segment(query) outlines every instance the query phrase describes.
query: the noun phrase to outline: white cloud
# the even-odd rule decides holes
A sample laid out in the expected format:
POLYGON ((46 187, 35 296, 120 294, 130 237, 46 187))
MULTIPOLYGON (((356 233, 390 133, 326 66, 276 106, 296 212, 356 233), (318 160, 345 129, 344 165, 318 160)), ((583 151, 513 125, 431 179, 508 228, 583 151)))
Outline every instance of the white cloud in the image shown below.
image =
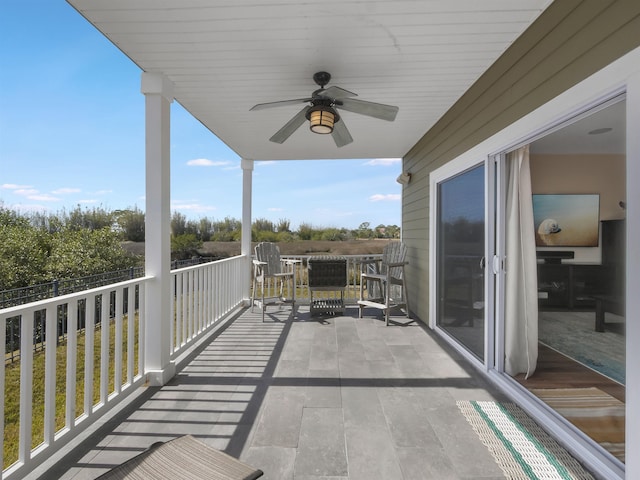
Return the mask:
POLYGON ((113 193, 113 190, 99 190, 95 192, 94 193, 94 194, 99 195, 103 195, 111 193, 113 193))
POLYGON ((399 194, 375 194, 369 197, 369 201, 373 202, 384 201, 397 201, 401 200, 401 195, 399 194))
POLYGON ((8 184, 4 184, 0 186, 0 188, 4 189, 13 190, 17 190, 30 189, 33 187, 30 185, 26 185, 8 184))
POLYGON ((276 212, 280 212, 285 210, 283 208, 275 207, 271 207, 267 209, 269 210, 267 211, 276 212))
POLYGON ((62 194, 80 193, 81 191, 80 189, 76 188, 58 188, 60 189, 53 190, 52 193, 55 194, 59 194, 64 195, 62 194))
POLYGON ((38 190, 33 188, 16 188, 13 193, 17 195, 23 196, 30 200, 45 202, 55 202, 60 200, 59 198, 47 193, 42 193, 38 190))
POLYGON ((366 162, 365 165, 378 166, 388 166, 397 164, 401 163, 402 159, 400 158, 380 158, 376 159, 372 159, 366 162))
POLYGON ((22 188, 18 189, 15 189, 14 192, 15 194, 29 197, 31 195, 35 195, 39 193, 40 192, 36 189, 30 188, 22 188))
POLYGON ((225 166, 231 163, 228 161, 215 161, 203 158, 198 159, 194 159, 187 161, 187 166, 203 166, 207 167, 216 166, 225 166))
POLYGON ((197 202, 191 203, 184 202, 184 203, 180 202, 176 202, 171 204, 171 210, 197 212, 195 213, 213 211, 217 209, 215 206, 207 205, 203 205, 197 202))
POLYGON ((36 194, 25 195, 30 200, 38 201, 51 202, 55 202, 60 200, 59 198, 52 196, 54 195, 36 193, 36 194))

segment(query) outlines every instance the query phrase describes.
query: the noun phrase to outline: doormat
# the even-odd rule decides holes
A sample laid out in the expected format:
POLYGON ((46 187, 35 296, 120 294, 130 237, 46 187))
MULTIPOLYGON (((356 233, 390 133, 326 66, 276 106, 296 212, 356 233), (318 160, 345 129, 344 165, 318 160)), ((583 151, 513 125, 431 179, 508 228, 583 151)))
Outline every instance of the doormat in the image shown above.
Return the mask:
POLYGON ((483 401, 458 401, 457 404, 483 443, 488 448, 508 479, 513 480, 593 480, 593 476, 584 469, 579 462, 575 459, 515 404, 483 401))
POLYGON ((594 387, 584 388, 531 389, 531 392, 604 448, 623 462, 625 461, 625 404, 600 389, 594 387))

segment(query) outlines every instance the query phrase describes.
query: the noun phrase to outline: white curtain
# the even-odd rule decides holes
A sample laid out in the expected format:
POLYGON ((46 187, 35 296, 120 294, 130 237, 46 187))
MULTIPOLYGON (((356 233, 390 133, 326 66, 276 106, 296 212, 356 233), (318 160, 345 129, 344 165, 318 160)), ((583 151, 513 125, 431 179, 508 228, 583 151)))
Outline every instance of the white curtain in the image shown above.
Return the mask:
POLYGON ((538 311, 536 254, 529 157, 529 146, 527 145, 507 154, 508 181, 506 215, 506 264, 505 317, 505 371, 511 375, 524 373, 527 378, 535 372, 538 353, 538 311))

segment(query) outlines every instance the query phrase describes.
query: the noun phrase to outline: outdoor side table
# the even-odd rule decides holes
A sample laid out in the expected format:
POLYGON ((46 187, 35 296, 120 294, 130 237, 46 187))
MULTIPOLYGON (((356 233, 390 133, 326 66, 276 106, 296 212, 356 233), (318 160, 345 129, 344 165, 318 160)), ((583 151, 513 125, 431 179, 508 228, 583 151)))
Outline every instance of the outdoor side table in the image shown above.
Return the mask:
POLYGON ((310 293, 310 311, 311 315, 318 313, 340 313, 344 312, 344 292, 347 286, 347 261, 345 257, 337 256, 313 256, 308 259, 308 281, 310 293), (339 292, 340 296, 332 298, 326 295, 318 296, 314 299, 314 293, 321 292, 339 292))

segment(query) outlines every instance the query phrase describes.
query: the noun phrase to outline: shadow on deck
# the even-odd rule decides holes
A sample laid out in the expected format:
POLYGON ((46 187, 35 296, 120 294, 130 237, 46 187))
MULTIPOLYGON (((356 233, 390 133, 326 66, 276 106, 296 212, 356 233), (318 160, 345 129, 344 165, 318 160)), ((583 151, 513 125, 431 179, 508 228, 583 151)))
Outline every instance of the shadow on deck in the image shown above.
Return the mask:
POLYGON ((41 480, 58 479, 92 479, 146 449, 150 444, 189 434, 264 471, 266 479, 422 479, 503 478, 503 474, 456 406, 456 400, 503 400, 473 369, 465 368, 458 355, 418 322, 385 327, 383 318, 375 311, 364 311, 373 316, 357 319, 357 307, 346 311, 344 316, 310 316, 308 308, 301 308, 292 320, 288 306, 280 310, 269 309, 264 324, 258 311, 245 310, 208 342, 193 353, 178 374, 163 388, 148 388, 95 429, 72 443, 75 447, 52 465, 42 465, 30 478, 41 480))

